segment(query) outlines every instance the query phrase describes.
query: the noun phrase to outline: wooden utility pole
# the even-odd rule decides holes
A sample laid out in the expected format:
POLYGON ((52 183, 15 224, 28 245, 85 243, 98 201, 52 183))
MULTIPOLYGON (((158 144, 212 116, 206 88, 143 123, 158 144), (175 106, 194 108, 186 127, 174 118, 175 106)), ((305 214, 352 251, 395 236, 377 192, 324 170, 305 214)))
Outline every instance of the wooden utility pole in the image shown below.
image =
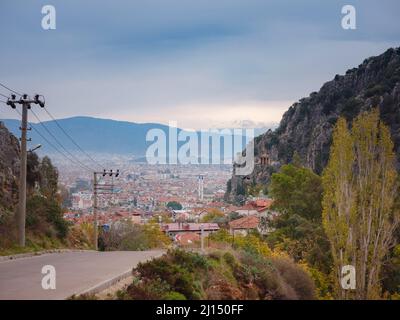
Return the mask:
POLYGON ((17 229, 18 239, 18 243, 21 247, 25 247, 25 235, 26 213, 26 187, 27 165, 27 145, 28 117, 28 109, 30 109, 32 103, 39 104, 43 109, 44 105, 44 101, 39 100, 39 95, 35 95, 34 99, 32 100, 24 93, 19 100, 16 100, 16 95, 13 94, 7 101, 7 105, 11 106, 14 110, 16 108, 16 104, 22 105, 22 117, 20 130, 21 130, 20 168, 19 187, 19 195, 18 210, 16 214, 17 229))
POLYGON ((201 224, 200 228, 201 226, 201 252, 204 253, 204 224, 201 224))

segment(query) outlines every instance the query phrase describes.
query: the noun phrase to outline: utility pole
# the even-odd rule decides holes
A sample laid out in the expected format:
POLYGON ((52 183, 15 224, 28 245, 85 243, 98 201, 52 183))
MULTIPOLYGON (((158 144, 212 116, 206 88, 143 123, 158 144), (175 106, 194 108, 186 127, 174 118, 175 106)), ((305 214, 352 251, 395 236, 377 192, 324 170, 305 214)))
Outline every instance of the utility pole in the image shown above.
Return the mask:
POLYGON ((28 118, 28 111, 31 107, 31 103, 38 104, 43 108, 44 106, 44 101, 39 100, 39 95, 35 95, 35 97, 32 101, 26 94, 23 94, 19 100, 16 100, 16 95, 13 94, 7 101, 7 105, 10 105, 14 109, 16 108, 16 104, 22 105, 22 117, 20 131, 21 129, 21 143, 20 166, 19 189, 19 198, 18 209, 16 217, 16 220, 18 228, 18 243, 21 247, 25 247, 25 233, 26 211, 26 187, 27 165, 27 130, 31 130, 27 128, 28 118))
POLYGON ((27 165, 27 148, 26 150, 27 142, 27 124, 28 108, 29 104, 23 102, 22 107, 21 137, 20 175, 19 180, 19 192, 18 215, 17 219, 18 229, 18 240, 21 247, 25 247, 25 233, 26 211, 26 187, 27 165))
POLYGON ((201 227, 201 252, 204 253, 204 224, 201 224, 200 229, 201 227))
POLYGON ((93 224, 94 232, 94 250, 98 251, 98 235, 97 216, 97 179, 96 172, 94 172, 94 178, 93 197, 94 197, 93 202, 93 219, 94 226, 93 224))
POLYGON ((112 169, 108 171, 104 169, 102 172, 94 172, 93 175, 93 219, 94 237, 93 242, 94 248, 97 252, 98 248, 98 226, 97 205, 97 201, 98 191, 100 191, 100 194, 104 194, 106 193, 101 193, 103 191, 107 191, 113 193, 114 184, 99 184, 98 182, 97 175, 114 177, 118 177, 119 175, 119 170, 115 171, 114 173, 112 169))

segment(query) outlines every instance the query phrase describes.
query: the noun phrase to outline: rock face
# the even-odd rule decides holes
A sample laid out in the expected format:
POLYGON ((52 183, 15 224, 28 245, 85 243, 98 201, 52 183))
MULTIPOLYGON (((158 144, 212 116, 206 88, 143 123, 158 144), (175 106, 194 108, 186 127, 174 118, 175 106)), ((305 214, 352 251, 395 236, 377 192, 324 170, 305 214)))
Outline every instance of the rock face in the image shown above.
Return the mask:
POLYGON ((283 116, 278 128, 255 138, 255 155, 256 163, 254 171, 250 176, 244 177, 233 176, 228 183, 227 197, 231 199, 238 195, 244 194, 245 186, 251 184, 265 184, 280 165, 290 162, 295 152, 299 154, 304 165, 310 168, 317 173, 321 173, 328 160, 333 128, 338 118, 342 116, 350 121, 361 112, 379 106, 382 120, 391 128, 392 138, 395 144, 395 150, 400 160, 400 48, 388 50, 381 55, 367 59, 356 68, 348 70, 345 75, 336 75, 334 79, 324 84, 319 92, 315 92, 293 104, 283 116))
POLYGON ((19 142, 17 138, 9 132, 2 122, 0 122, 0 211, 7 209, 11 209, 16 203, 18 194, 18 177, 19 173, 20 151, 19 142))

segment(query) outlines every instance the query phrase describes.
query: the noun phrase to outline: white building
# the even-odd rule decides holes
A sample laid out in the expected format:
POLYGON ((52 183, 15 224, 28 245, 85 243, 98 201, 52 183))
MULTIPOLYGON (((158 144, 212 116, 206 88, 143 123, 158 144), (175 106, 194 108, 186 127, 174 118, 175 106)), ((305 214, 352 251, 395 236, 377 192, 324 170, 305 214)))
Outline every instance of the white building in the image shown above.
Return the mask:
POLYGON ((73 193, 72 196, 72 208, 76 210, 88 209, 89 208, 93 206, 93 204, 92 197, 93 197, 92 193, 89 193, 79 192, 77 193, 73 193))

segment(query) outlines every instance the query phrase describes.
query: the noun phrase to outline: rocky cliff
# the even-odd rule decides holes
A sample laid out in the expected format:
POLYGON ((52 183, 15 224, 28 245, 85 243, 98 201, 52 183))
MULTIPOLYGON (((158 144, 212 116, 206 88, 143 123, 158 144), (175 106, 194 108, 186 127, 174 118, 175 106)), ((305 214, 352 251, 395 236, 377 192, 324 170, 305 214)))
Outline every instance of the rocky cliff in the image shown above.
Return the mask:
POLYGON ((254 171, 250 176, 244 177, 233 176, 228 183, 227 197, 232 198, 237 195, 244 194, 247 185, 267 183, 271 175, 280 165, 290 162, 295 152, 299 154, 304 165, 312 169, 317 173, 321 173, 328 160, 332 131, 337 120, 341 115, 350 121, 362 111, 375 107, 379 107, 382 119, 391 129, 397 155, 400 156, 400 48, 388 50, 381 55, 367 59, 356 68, 348 70, 345 75, 336 75, 334 79, 324 84, 319 91, 315 92, 293 104, 283 116, 278 128, 255 138, 255 155, 256 163, 254 171))
POLYGON ((17 199, 18 193, 19 158, 20 150, 18 139, 8 131, 8 130, 1 121, 0 124, 0 210, 10 209, 14 206, 17 199))

